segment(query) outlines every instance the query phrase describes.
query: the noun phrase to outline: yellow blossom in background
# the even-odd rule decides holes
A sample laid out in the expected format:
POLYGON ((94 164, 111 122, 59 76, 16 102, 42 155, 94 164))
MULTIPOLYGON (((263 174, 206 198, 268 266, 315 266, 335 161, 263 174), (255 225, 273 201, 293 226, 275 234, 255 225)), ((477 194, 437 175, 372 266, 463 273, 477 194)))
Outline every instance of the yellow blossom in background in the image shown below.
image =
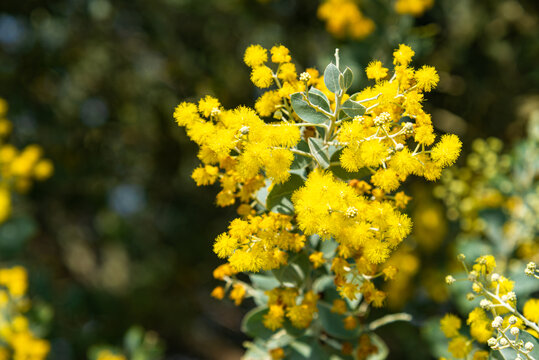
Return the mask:
POLYGON ((6 221, 12 213, 12 207, 11 194, 14 192, 24 193, 29 189, 32 184, 32 180, 42 181, 48 179, 52 174, 54 170, 53 164, 50 160, 42 158, 43 151, 39 145, 29 145, 20 151, 12 145, 7 142, 7 137, 11 131, 12 125, 10 121, 5 118, 8 108, 7 102, 0 98, 0 224, 6 221))
POLYGON ((324 258, 323 257, 323 252, 315 252, 309 256, 309 260, 313 263, 313 266, 315 269, 319 267, 325 263, 326 262, 324 258))
POLYGON ((461 327, 461 319, 456 316, 452 314, 446 314, 440 321, 440 325, 441 329, 445 335, 445 336, 449 338, 457 336, 459 333, 458 331, 461 327))
POLYGON ((335 299, 332 306, 331 311, 332 312, 343 315, 347 310, 346 302, 344 300, 340 299, 335 299))
POLYGON ((18 266, 10 268, 4 268, 0 269, 0 287, 4 289, 0 291, 0 341, 7 346, 0 348, 0 356, 4 353, 10 352, 14 359, 45 360, 50 350, 50 345, 48 341, 39 338, 32 332, 28 318, 23 314, 28 308, 29 302, 26 297, 26 293, 28 285, 28 276, 25 268, 18 266))
POLYGON ((236 306, 239 306, 242 302, 245 296, 246 292, 245 288, 243 285, 239 284, 234 284, 233 288, 229 295, 230 299, 234 300, 236 306))
POLYGON ((282 327, 284 320, 284 311, 283 306, 275 304, 276 305, 270 305, 268 313, 264 315, 264 319, 263 322, 264 326, 272 330, 276 330, 278 328, 282 327))
POLYGON ((400 14, 407 14, 418 17, 422 15, 425 11, 432 7, 434 3, 434 0, 396 0, 395 5, 395 11, 400 14))
POLYGON ((454 357, 459 359, 464 358, 471 352, 472 348, 472 343, 469 339, 464 336, 458 336, 454 338, 449 342, 449 347, 448 349, 454 357))
POLYGON ((319 6, 317 13, 318 18, 326 22, 326 28, 328 32, 337 37, 342 38, 348 36, 355 39, 361 39, 369 35, 374 31, 375 25, 373 21, 362 14, 356 3, 352 0, 327 0, 319 6))
POLYGON ((358 326, 358 322, 356 317, 350 315, 350 316, 345 317, 343 320, 344 328, 348 330, 352 330, 356 328, 358 326))
POLYGON ((539 323, 539 299, 530 299, 524 304, 523 311, 524 316, 528 319, 536 323, 539 323))
POLYGON ((480 274, 486 275, 491 274, 496 267, 496 262, 494 256, 490 255, 485 255, 476 259, 476 263, 473 266, 473 270, 480 274))

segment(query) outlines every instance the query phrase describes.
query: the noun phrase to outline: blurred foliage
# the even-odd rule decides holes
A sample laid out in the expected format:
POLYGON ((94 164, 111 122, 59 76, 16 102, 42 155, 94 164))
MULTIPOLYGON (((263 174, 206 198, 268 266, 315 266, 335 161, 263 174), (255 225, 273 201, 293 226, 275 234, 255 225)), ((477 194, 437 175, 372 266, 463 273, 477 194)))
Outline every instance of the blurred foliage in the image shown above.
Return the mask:
MULTIPOLYGON (((193 146, 171 120, 172 109, 181 99, 198 98, 207 93, 215 94, 227 108, 254 101, 258 94, 250 91, 249 70, 236 66, 247 44, 258 43, 268 47, 280 42, 290 47, 299 63, 325 65, 336 46, 357 75, 372 57, 387 62, 386 56, 399 42, 412 45, 418 56, 415 61, 439 68, 441 79, 438 89, 428 100, 436 129, 442 133, 451 129, 463 136, 465 145, 477 137, 497 136, 507 143, 523 136, 525 123, 539 93, 539 36, 537 1, 439 0, 420 17, 393 15, 393 1, 362 0, 361 12, 375 23, 375 30, 361 41, 346 38, 334 39, 316 13, 321 2, 304 0, 247 1, 189 0, 124 1, 92 0, 23 1, 5 0, 0 3, 0 95, 8 100, 14 129, 11 140, 18 148, 38 142, 55 164, 55 175, 45 183, 36 184, 20 214, 0 227, 1 260, 27 265, 36 299, 51 304, 55 314, 49 336, 56 359, 82 358, 92 343, 119 343, 125 330, 135 322, 160 333, 170 354, 189 354, 204 358, 238 358, 240 311, 207 298, 212 285, 210 269, 218 263, 211 253, 211 242, 232 216, 231 212, 213 207, 215 188, 197 192, 189 174, 196 164, 193 146)), ((399 359, 418 350, 413 341, 400 341, 397 327, 392 352, 399 359)), ((434 247, 415 265, 445 261, 444 247, 434 247)), ((425 213, 419 207, 425 235, 432 220, 445 222, 442 209, 425 213)), ((425 311, 428 295, 420 292, 419 307, 425 311)), ((365 87, 365 76, 353 86, 365 87)))

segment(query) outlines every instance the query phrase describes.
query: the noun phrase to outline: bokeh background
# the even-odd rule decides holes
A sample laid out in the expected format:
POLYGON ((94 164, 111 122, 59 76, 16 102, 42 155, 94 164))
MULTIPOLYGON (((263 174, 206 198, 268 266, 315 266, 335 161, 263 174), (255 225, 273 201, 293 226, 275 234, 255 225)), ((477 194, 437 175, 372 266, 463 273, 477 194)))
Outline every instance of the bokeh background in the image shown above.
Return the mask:
MULTIPOLYGON (((197 163, 194 146, 172 119, 173 108, 182 100, 196 101, 205 94, 215 95, 228 108, 253 103, 259 94, 249 81, 249 70, 242 62, 243 50, 253 42, 268 47, 281 43, 289 48, 299 69, 314 66, 321 71, 339 46, 344 62, 358 74, 373 57, 390 63, 392 49, 405 42, 416 50, 415 65, 434 65, 442 77, 438 89, 428 96, 427 108, 439 133, 450 131, 462 137, 466 154, 474 138, 498 137, 509 147, 526 135, 526 124, 531 112, 539 108, 539 2, 532 0, 435 0, 433 6, 420 16, 397 14, 390 0, 364 0, 355 3, 377 25, 373 33, 361 39, 331 33, 316 12, 322 1, 304 0, 152 0, 54 0, 3 0, 0 4, 0 96, 10 103, 8 116, 15 126, 10 141, 21 146, 38 142, 56 167, 50 180, 37 184, 24 200, 17 201, 13 216, 0 233, 0 259, 3 264, 22 264, 29 270, 35 314, 45 325, 52 347, 51 359, 83 359, 92 343, 120 343, 126 330, 134 324, 143 326, 166 345, 167 359, 238 359, 242 352, 241 318, 250 305, 241 308, 209 298, 214 282, 211 271, 220 263, 211 251, 213 238, 224 230, 236 211, 214 206, 215 188, 197 188, 189 176, 197 163)), ((416 358, 419 340, 409 341, 403 334, 419 333, 418 324, 397 326, 382 336, 392 337, 393 358, 416 358)), ((444 312, 419 290, 419 301, 406 309, 414 314, 444 312)), ((449 242, 452 234, 444 217, 425 217, 427 237, 440 228, 449 242)), ((430 186, 408 183, 416 198, 441 209, 443 203, 432 198, 430 186)), ((368 83, 365 77, 358 76, 353 87, 360 89, 368 83)), ((444 253, 428 252, 434 264, 444 253)))

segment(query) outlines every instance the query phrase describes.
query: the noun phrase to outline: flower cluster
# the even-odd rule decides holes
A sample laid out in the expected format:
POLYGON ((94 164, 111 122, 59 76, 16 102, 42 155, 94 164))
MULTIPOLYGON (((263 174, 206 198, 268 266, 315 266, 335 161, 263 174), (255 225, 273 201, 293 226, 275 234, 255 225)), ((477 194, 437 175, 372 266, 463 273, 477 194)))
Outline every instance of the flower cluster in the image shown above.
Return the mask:
POLYGON ((287 255, 286 251, 297 252, 304 248, 306 236, 292 232, 293 228, 290 216, 276 213, 270 213, 259 216, 248 216, 244 219, 235 219, 230 223, 229 231, 218 236, 214 245, 214 251, 220 258, 229 258, 229 262, 236 271, 250 271, 257 272, 261 270, 269 270, 278 268, 287 262, 287 255))
MULTIPOLYGON (((459 332, 462 324, 460 318, 448 313, 441 321, 441 328, 445 335, 452 340, 449 343, 449 350, 454 357, 459 359, 465 358, 473 351, 473 340, 481 344, 486 344, 492 350, 504 352, 504 359, 511 353, 513 358, 526 359, 534 359, 533 351, 539 337, 539 299, 528 299, 524 305, 522 315, 517 309, 517 296, 514 290, 515 282, 495 272, 496 266, 495 258, 491 255, 485 255, 476 259, 470 270, 465 262, 465 258, 462 254, 458 256, 467 273, 467 278, 461 280, 472 282, 472 292, 467 295, 469 301, 479 300, 477 306, 469 313, 466 323, 469 327, 469 333, 472 340, 459 332), (506 350, 511 349, 512 353, 506 350)), ((536 263, 529 263, 525 273, 530 276, 535 276, 536 263)), ((488 351, 478 349, 474 357, 487 359, 489 355, 488 351)), ((453 284, 457 279, 450 275, 446 279, 447 284, 453 284)))
POLYGON ((46 340, 40 339, 33 330, 29 321, 25 314, 30 308, 30 303, 26 295, 28 285, 27 278, 27 271, 23 267, 17 266, 10 268, 0 268, 0 359, 23 359, 42 360, 46 358, 50 350, 50 345, 46 340))
MULTIPOLYGON (((232 221, 227 232, 218 236, 214 244, 215 254, 229 261, 214 271, 214 277, 226 283, 213 289, 212 296, 222 300, 226 295, 238 305, 246 298, 252 298, 260 306, 245 321, 248 334, 251 318, 256 317, 271 331, 309 328, 315 322, 324 326, 326 321, 336 321, 343 331, 354 331, 360 317, 366 316, 370 306, 381 307, 388 296, 379 288, 381 279, 390 280, 395 278, 399 268, 384 263, 411 231, 412 221, 402 212, 411 198, 398 188, 411 175, 421 176, 431 181, 439 178, 443 168, 453 164, 460 153, 461 143, 456 135, 443 134, 437 143, 430 116, 423 109, 424 95, 437 85, 439 77, 435 69, 426 65, 417 70, 410 66, 414 51, 404 44, 394 51, 393 72, 379 61, 372 61, 365 70, 373 85, 353 95, 346 93, 353 83, 353 74, 350 68, 341 69, 337 50, 335 63, 327 66, 322 77, 316 69, 308 69, 299 75, 287 48, 281 45, 268 50, 259 45, 251 45, 245 52, 244 61, 251 69, 251 81, 262 90, 274 85, 260 96, 253 109, 242 106, 232 110, 224 110, 217 99, 207 96, 197 104, 182 102, 173 113, 177 123, 186 128, 187 135, 200 146, 199 157, 203 164, 192 175, 198 185, 209 185, 219 181, 222 189, 217 196, 217 205, 224 206, 235 204, 239 199, 238 213, 241 217, 232 221), (331 311, 327 299, 348 301, 347 317, 338 311, 331 311), (250 283, 237 277, 240 272, 260 273, 250 275, 250 283)), ((353 333, 360 347, 373 339, 360 340, 359 333, 353 333)), ((276 351, 268 341, 266 351, 276 351)), ((342 334, 334 333, 335 339, 342 339, 342 334)))
MULTIPOLYGON (((361 40, 373 33, 376 27, 375 22, 364 14, 358 5, 358 1, 354 0, 324 0, 318 8, 317 15, 319 19, 325 22, 327 31, 334 36, 338 38, 343 38, 348 37, 355 40, 361 40)), ((434 0, 395 0, 393 8, 396 13, 402 15, 411 15, 415 17, 419 17, 434 5, 434 0)), ((376 22, 381 21, 377 17, 376 22)), ((391 16, 395 16, 392 12, 391 16)))
POLYGON ((14 146, 8 143, 6 139, 10 133, 12 128, 11 122, 5 118, 8 108, 7 102, 0 98, 0 223, 6 221, 9 217, 11 213, 12 203, 12 191, 24 192, 28 190, 32 183, 32 180, 44 180, 51 176, 53 171, 53 166, 50 160, 42 158, 42 149, 37 145, 30 145, 20 151, 14 146))

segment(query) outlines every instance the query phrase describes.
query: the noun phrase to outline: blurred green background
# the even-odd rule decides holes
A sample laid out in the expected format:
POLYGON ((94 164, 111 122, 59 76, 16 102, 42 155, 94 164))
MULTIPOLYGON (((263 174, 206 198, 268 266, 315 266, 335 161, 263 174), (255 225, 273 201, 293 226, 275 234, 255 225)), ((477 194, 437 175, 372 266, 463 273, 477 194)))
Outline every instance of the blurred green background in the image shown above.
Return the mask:
MULTIPOLYGON (((215 283, 210 273, 219 262, 211 251, 213 238, 225 229, 235 210, 214 207, 215 188, 197 188, 189 176, 197 163, 194 146, 172 119, 173 108, 182 100, 196 100, 207 93, 218 97, 226 108, 253 103, 259 94, 249 81, 249 70, 242 62, 243 50, 253 42, 268 47, 279 43, 289 47, 299 69, 314 66, 322 70, 338 46, 344 62, 358 73, 373 57, 390 62, 392 49, 405 42, 416 50, 415 65, 434 65, 442 76, 438 89, 429 95, 426 106, 438 131, 460 134, 467 151, 473 138, 497 136, 509 144, 523 137, 528 112, 539 107, 539 5, 538 1, 435 0, 434 7, 418 18, 394 13, 391 1, 361 0, 360 7, 377 25, 375 32, 362 41, 332 38, 316 15, 319 0, 278 0, 259 2, 252 0, 138 0, 124 1, 94 0, 3 0, 0 4, 0 95, 10 103, 9 119, 15 124, 12 141, 20 146, 38 142, 55 165, 54 177, 36 186, 8 224, 18 236, 0 234, 0 258, 4 264, 19 263, 27 267, 31 276, 31 292, 38 316, 48 319, 48 337, 53 344, 51 359, 82 359, 91 343, 118 343, 132 323, 156 332, 166 344, 168 359, 237 359, 242 352, 239 325, 244 309, 208 297, 215 283)), ((358 89, 368 84, 365 77, 357 79, 354 87, 358 89)), ((406 358, 403 348, 392 357, 406 358)))

